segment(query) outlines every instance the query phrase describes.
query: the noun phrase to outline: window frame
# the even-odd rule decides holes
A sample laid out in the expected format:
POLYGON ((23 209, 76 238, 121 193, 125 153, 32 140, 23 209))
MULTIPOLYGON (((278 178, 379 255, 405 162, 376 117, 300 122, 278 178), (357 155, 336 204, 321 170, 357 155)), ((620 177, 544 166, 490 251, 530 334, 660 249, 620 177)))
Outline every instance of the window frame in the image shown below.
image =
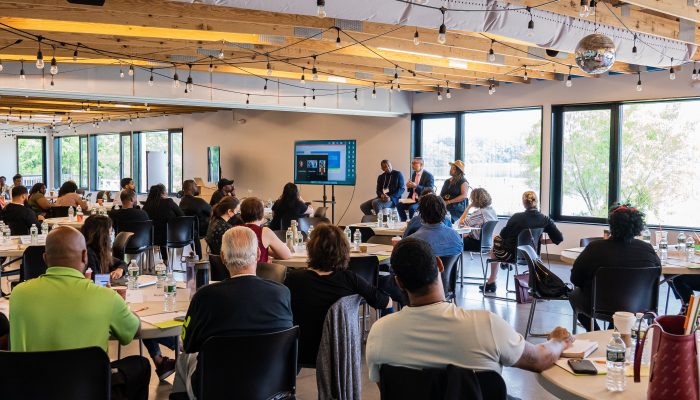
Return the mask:
POLYGON ((184 177, 184 129, 180 128, 172 129, 157 129, 137 131, 133 131, 131 142, 132 150, 132 177, 135 181, 137 193, 142 194, 147 194, 148 188, 142 187, 141 177, 142 165, 143 160, 141 156, 141 149, 143 145, 143 134, 153 132, 165 132, 168 136, 167 140, 168 158, 168 180, 166 189, 169 195, 176 195, 177 193, 172 191, 173 185, 173 153, 172 138, 173 134, 180 134, 182 137, 182 147, 181 151, 182 157, 181 168, 184 177))
POLYGON ((42 147, 42 178, 41 182, 47 185, 47 180, 48 176, 47 171, 48 164, 47 155, 47 141, 45 136, 40 136, 18 135, 15 141, 15 154, 17 155, 16 160, 16 173, 23 175, 19 168, 20 159, 19 154, 19 141, 22 139, 26 139, 37 140, 41 141, 42 147))

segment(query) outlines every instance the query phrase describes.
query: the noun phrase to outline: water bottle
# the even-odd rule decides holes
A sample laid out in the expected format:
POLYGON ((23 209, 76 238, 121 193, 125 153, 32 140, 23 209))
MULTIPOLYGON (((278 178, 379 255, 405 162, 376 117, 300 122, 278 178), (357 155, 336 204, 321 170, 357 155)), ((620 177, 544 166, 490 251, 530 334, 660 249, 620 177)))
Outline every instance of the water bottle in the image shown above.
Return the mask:
POLYGON ((75 211, 73 207, 72 206, 68 208, 68 217, 71 222, 75 221, 75 211))
POLYGON ((32 225, 30 229, 31 244, 35 246, 38 242, 38 229, 36 225, 32 225))
POLYGON ((359 229, 356 229, 353 236, 353 245, 355 250, 359 250, 359 249, 361 242, 361 234, 359 229))
POLYGON ((48 223, 44 220, 41 225, 41 234, 46 235, 49 233, 49 227, 48 223))
POLYGON ((5 226, 4 231, 3 229, 4 242, 9 244, 11 241, 11 231, 9 227, 10 226, 5 226))
POLYGON ((664 266, 668 258, 668 242, 665 236, 663 236, 660 241, 659 244, 659 257, 662 263, 664 266))
POLYGON ((301 231, 298 231, 295 238, 295 245, 297 250, 303 250, 304 246, 304 239, 303 235, 301 231))
MULTIPOLYGON (((633 345, 631 346, 630 353, 630 361, 633 363, 636 349, 635 350, 635 345, 638 339, 641 342, 645 337, 647 333, 648 327, 647 321, 643 318, 644 314, 642 313, 635 313, 636 320, 631 332, 632 341, 633 345)), ((648 366, 650 361, 651 343, 650 341, 649 343, 645 343, 645 345, 642 356, 641 363, 644 367, 644 365, 648 366)))
POLYGON ((76 209, 76 217, 78 222, 82 221, 84 216, 83 211, 80 205, 78 205, 76 209))
POLYGON ((641 234, 641 240, 647 243, 651 244, 651 234, 650 230, 646 227, 645 227, 641 234))
POLYGON ((380 228, 383 226, 383 209, 379 209, 377 213, 377 227, 380 228))
POLYGON ((167 277, 166 272, 167 274, 167 269, 165 264, 161 261, 159 261, 155 266, 155 272, 157 280, 156 285, 157 289, 163 289, 167 277))
POLYGON ((344 230, 344 233, 348 239, 348 242, 351 243, 352 243, 352 235, 351 230, 349 226, 346 226, 344 230))
POLYGON ((313 229, 313 225, 310 225, 308 231, 307 239, 310 239, 314 228, 313 229))
POLYGON ((164 311, 169 312, 176 311, 176 282, 174 278, 172 273, 168 273, 164 288, 164 311))
POLYGON ((685 241, 686 250, 687 256, 688 261, 692 262, 694 261, 695 253, 695 242, 692 236, 693 235, 688 235, 685 241))
POLYGON ((135 260, 131 260, 131 261, 127 269, 127 288, 130 290, 134 290, 138 289, 138 278, 140 270, 135 260))
POLYGON ((288 248, 293 251, 294 241, 294 235, 292 230, 291 227, 289 227, 286 232, 286 241, 285 241, 288 248))
POLYGON ((446 218, 450 221, 452 221, 452 217, 450 212, 448 210, 446 213, 446 218))
POLYGON ((626 349, 624 341, 621 338, 619 332, 613 332, 611 341, 608 343, 606 351, 607 367, 606 386, 608 390, 613 392, 624 391, 626 386, 625 365, 625 359, 626 349))
POLYGON ((677 237, 677 248, 678 254, 681 259, 686 259, 686 248, 685 244, 686 236, 683 232, 679 232, 678 236, 677 237))
POLYGON ((90 215, 92 216, 97 215, 97 213, 96 208, 92 207, 94 208, 91 208, 90 215))

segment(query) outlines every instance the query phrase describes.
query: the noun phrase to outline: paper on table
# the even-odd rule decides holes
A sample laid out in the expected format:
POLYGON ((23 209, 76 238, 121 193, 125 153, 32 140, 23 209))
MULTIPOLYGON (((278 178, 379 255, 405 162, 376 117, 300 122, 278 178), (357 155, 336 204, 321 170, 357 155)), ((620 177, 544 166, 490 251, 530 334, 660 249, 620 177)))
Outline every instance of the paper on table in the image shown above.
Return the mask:
POLYGON ((370 253, 376 256, 391 256, 392 252, 390 251, 380 251, 376 252, 370 253))
POLYGON ((175 321, 174 318, 179 317, 184 317, 186 312, 169 312, 171 313, 166 313, 147 316, 141 318, 141 320, 162 329, 175 326, 182 325, 184 321, 175 321))
MULTIPOLYGON (((151 292, 153 291, 148 291, 144 293, 144 302, 160 302, 164 301, 164 296, 163 292, 159 291, 151 292)), ((186 288, 177 288, 176 295, 176 301, 190 301, 190 289, 186 288)))
MULTIPOLYGON (((598 372, 598 375, 607 375, 607 368, 604 357, 596 357, 594 358, 590 358, 587 360, 591 361, 598 372)), ((577 376, 589 376, 591 375, 579 374, 575 374, 568 364, 569 359, 565 358, 560 358, 555 364, 570 373, 577 376)), ((634 371, 632 363, 626 362, 625 369, 625 376, 630 377, 634 376, 634 371)), ((649 366, 642 366, 640 369, 640 377, 649 377, 649 366)))
POLYGON ((136 290, 127 290, 126 297, 126 302, 130 304, 134 304, 143 303, 144 301, 144 292, 136 290))
POLYGON ((139 275, 138 278, 138 287, 141 288, 148 286, 155 285, 157 282, 157 277, 153 275, 139 275))
MULTIPOLYGON (((30 245, 31 243, 31 236, 27 235, 24 235, 20 236, 20 243, 24 245, 30 245)), ((40 245, 45 244, 46 239, 46 235, 38 235, 37 240, 37 244, 40 245)))
POLYGON ((404 199, 400 199, 399 202, 399 203, 404 204, 415 204, 416 202, 415 200, 408 198, 404 199))

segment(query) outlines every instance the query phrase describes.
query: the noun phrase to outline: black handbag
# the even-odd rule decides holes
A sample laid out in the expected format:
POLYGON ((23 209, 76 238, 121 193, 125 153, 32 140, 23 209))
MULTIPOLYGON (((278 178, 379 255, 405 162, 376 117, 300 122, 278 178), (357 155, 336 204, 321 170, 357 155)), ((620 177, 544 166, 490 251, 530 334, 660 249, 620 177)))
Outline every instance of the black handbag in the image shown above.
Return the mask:
POLYGON ((539 295, 543 297, 561 297, 566 296, 573 290, 568 286, 555 274, 544 265, 540 258, 533 260, 534 264, 532 271, 534 273, 530 273, 529 282, 530 287, 539 295))

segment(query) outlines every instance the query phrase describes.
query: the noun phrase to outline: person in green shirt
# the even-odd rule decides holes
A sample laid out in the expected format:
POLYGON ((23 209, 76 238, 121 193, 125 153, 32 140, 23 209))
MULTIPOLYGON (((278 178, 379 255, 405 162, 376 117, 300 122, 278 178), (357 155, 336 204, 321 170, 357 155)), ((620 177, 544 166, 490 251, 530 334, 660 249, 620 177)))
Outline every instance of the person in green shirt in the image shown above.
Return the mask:
MULTIPOLYGON (((95 284, 84 276, 87 260, 87 251, 85 239, 79 231, 71 227, 58 227, 47 235, 44 258, 48 268, 44 275, 20 284, 13 290, 10 300, 10 351, 50 351, 98 346, 107 352, 110 336, 114 337, 123 345, 129 344, 140 330, 140 321, 116 291, 95 284)), ((113 374, 113 398, 147 399, 150 376, 150 363, 142 356, 131 356, 112 362, 112 367, 118 369, 113 374)))

